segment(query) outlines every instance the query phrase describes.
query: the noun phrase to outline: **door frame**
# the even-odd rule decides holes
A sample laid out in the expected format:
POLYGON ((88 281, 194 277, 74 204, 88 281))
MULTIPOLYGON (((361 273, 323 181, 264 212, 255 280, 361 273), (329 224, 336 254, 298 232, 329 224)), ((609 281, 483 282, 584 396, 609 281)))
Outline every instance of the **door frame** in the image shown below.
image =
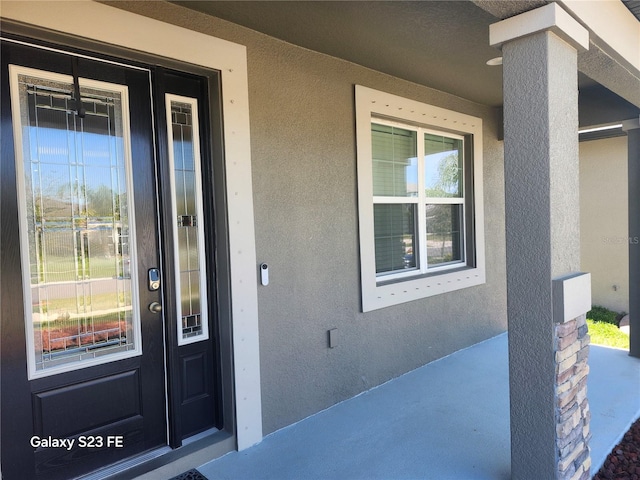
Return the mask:
POLYGON ((56 43, 72 48, 81 48, 134 61, 151 61, 184 70, 184 64, 196 65, 199 69, 220 71, 222 124, 217 126, 212 121, 212 129, 219 128, 224 142, 224 155, 213 158, 213 168, 217 178, 215 187, 218 275, 217 284, 219 325, 222 338, 228 338, 227 345, 222 345, 222 378, 225 431, 235 437, 236 449, 242 450, 262 440, 262 412, 260 378, 256 258, 252 184, 246 46, 240 45, 95 2, 41 3, 34 10, 32 2, 2 1, 3 31, 49 40, 54 36, 56 43), (102 22, 81 22, 77 18, 100 18, 102 22))
MULTIPOLYGON (((181 447, 190 434, 183 424, 182 411, 194 408, 193 403, 188 407, 183 406, 184 392, 187 385, 184 373, 185 361, 198 361, 205 350, 214 357, 214 363, 206 362, 211 370, 203 385, 205 391, 216 397, 214 412, 207 411, 205 416, 212 415, 215 426, 210 428, 223 428, 232 431, 225 421, 224 406, 230 402, 221 398, 223 372, 218 353, 221 349, 221 333, 218 327, 218 277, 222 274, 218 265, 218 237, 222 234, 217 229, 218 206, 215 198, 218 174, 215 170, 215 165, 220 165, 224 157, 222 133, 219 72, 200 70, 190 67, 173 70, 160 66, 152 67, 154 112, 157 123, 155 130, 159 161, 157 179, 160 183, 159 192, 167 192, 171 187, 172 170, 169 160, 169 124, 167 118, 167 95, 196 99, 198 107, 197 115, 200 133, 196 136, 201 154, 196 157, 200 160, 200 179, 203 213, 201 226, 205 229, 204 249, 201 266, 206 275, 207 291, 203 298, 208 313, 207 338, 180 345, 179 338, 181 331, 175 321, 167 320, 165 334, 168 341, 166 362, 167 366, 169 445, 173 448, 181 447)), ((167 319, 179 316, 177 278, 175 261, 177 240, 174 230, 174 207, 171 201, 163 201, 168 198, 163 195, 159 207, 161 222, 159 234, 162 246, 164 295, 163 310, 167 319)))

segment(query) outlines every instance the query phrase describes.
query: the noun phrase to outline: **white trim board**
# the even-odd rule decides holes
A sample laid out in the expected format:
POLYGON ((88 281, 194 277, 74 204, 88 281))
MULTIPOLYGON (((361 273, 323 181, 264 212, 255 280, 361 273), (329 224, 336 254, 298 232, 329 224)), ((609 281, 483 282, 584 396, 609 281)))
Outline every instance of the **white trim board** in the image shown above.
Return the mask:
POLYGON ((620 1, 595 1, 573 0, 559 0, 559 4, 591 32, 605 42, 611 49, 610 54, 617 54, 636 69, 640 71, 640 23, 626 6, 620 1))
POLYGON ((252 188, 247 65, 246 47, 213 37, 95 2, 83 0, 70 2, 2 1, 1 17, 19 22, 185 62, 220 71, 222 79, 222 93, 229 238, 233 337, 233 351, 238 451, 262 441, 262 426, 255 237, 252 188), (82 22, 83 18, 100 18, 99 22, 82 22))
POLYGON ((503 20, 490 25, 490 45, 499 48, 504 44, 512 40, 539 32, 552 31, 579 51, 589 50, 589 32, 583 27, 555 2, 543 6, 503 20))

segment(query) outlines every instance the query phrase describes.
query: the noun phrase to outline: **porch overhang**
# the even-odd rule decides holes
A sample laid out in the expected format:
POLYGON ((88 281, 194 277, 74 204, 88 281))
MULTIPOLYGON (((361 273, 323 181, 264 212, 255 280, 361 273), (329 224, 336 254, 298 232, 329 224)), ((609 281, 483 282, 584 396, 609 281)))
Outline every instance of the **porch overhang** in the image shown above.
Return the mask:
MULTIPOLYGON (((235 2, 177 1, 172 2, 249 28, 303 47, 356 63, 393 76, 450 93, 486 105, 502 108, 502 69, 485 65, 487 61, 501 54, 499 50, 489 45, 489 25, 496 22, 554 2, 547 0, 500 2, 488 0, 475 0, 459 2, 435 1, 401 2, 367 2, 366 8, 358 1, 335 2, 317 1, 310 2, 254 1, 235 2)), ((631 118, 640 113, 640 22, 622 1, 598 2, 565 0, 557 2, 566 13, 589 32, 588 48, 578 53, 580 126, 585 127, 631 118)))

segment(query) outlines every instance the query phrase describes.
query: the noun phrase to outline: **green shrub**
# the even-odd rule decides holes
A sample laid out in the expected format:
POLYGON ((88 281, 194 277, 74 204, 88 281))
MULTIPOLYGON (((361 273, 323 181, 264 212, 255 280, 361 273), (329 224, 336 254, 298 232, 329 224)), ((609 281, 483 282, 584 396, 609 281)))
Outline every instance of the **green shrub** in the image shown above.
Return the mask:
POLYGON ((587 319, 588 329, 592 344, 625 349, 629 349, 630 342, 629 339, 629 335, 622 332, 614 325, 604 322, 594 322, 587 319))
POLYGON ((620 317, 618 313, 601 306, 593 306, 591 310, 586 314, 587 319, 593 320, 595 322, 600 322, 609 323, 617 326, 619 322, 620 317))

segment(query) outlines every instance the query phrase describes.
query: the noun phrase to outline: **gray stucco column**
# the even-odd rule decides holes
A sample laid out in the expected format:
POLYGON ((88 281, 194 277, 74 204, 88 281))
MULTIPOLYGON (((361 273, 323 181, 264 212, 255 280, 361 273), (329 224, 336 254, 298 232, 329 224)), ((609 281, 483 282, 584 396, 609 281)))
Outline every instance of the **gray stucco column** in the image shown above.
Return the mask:
POLYGON ((588 32, 555 3, 491 25, 491 44, 503 48, 505 182, 509 349, 512 479, 589 479, 588 426, 588 404, 586 400, 586 384, 588 344, 583 314, 590 309, 590 277, 579 273, 580 266, 577 57, 577 48, 588 48, 588 32))
POLYGON ((640 357, 640 217, 638 213, 640 209, 640 119, 623 122, 623 129, 627 132, 628 140, 628 195, 629 217, 629 309, 630 333, 630 356, 640 357))

